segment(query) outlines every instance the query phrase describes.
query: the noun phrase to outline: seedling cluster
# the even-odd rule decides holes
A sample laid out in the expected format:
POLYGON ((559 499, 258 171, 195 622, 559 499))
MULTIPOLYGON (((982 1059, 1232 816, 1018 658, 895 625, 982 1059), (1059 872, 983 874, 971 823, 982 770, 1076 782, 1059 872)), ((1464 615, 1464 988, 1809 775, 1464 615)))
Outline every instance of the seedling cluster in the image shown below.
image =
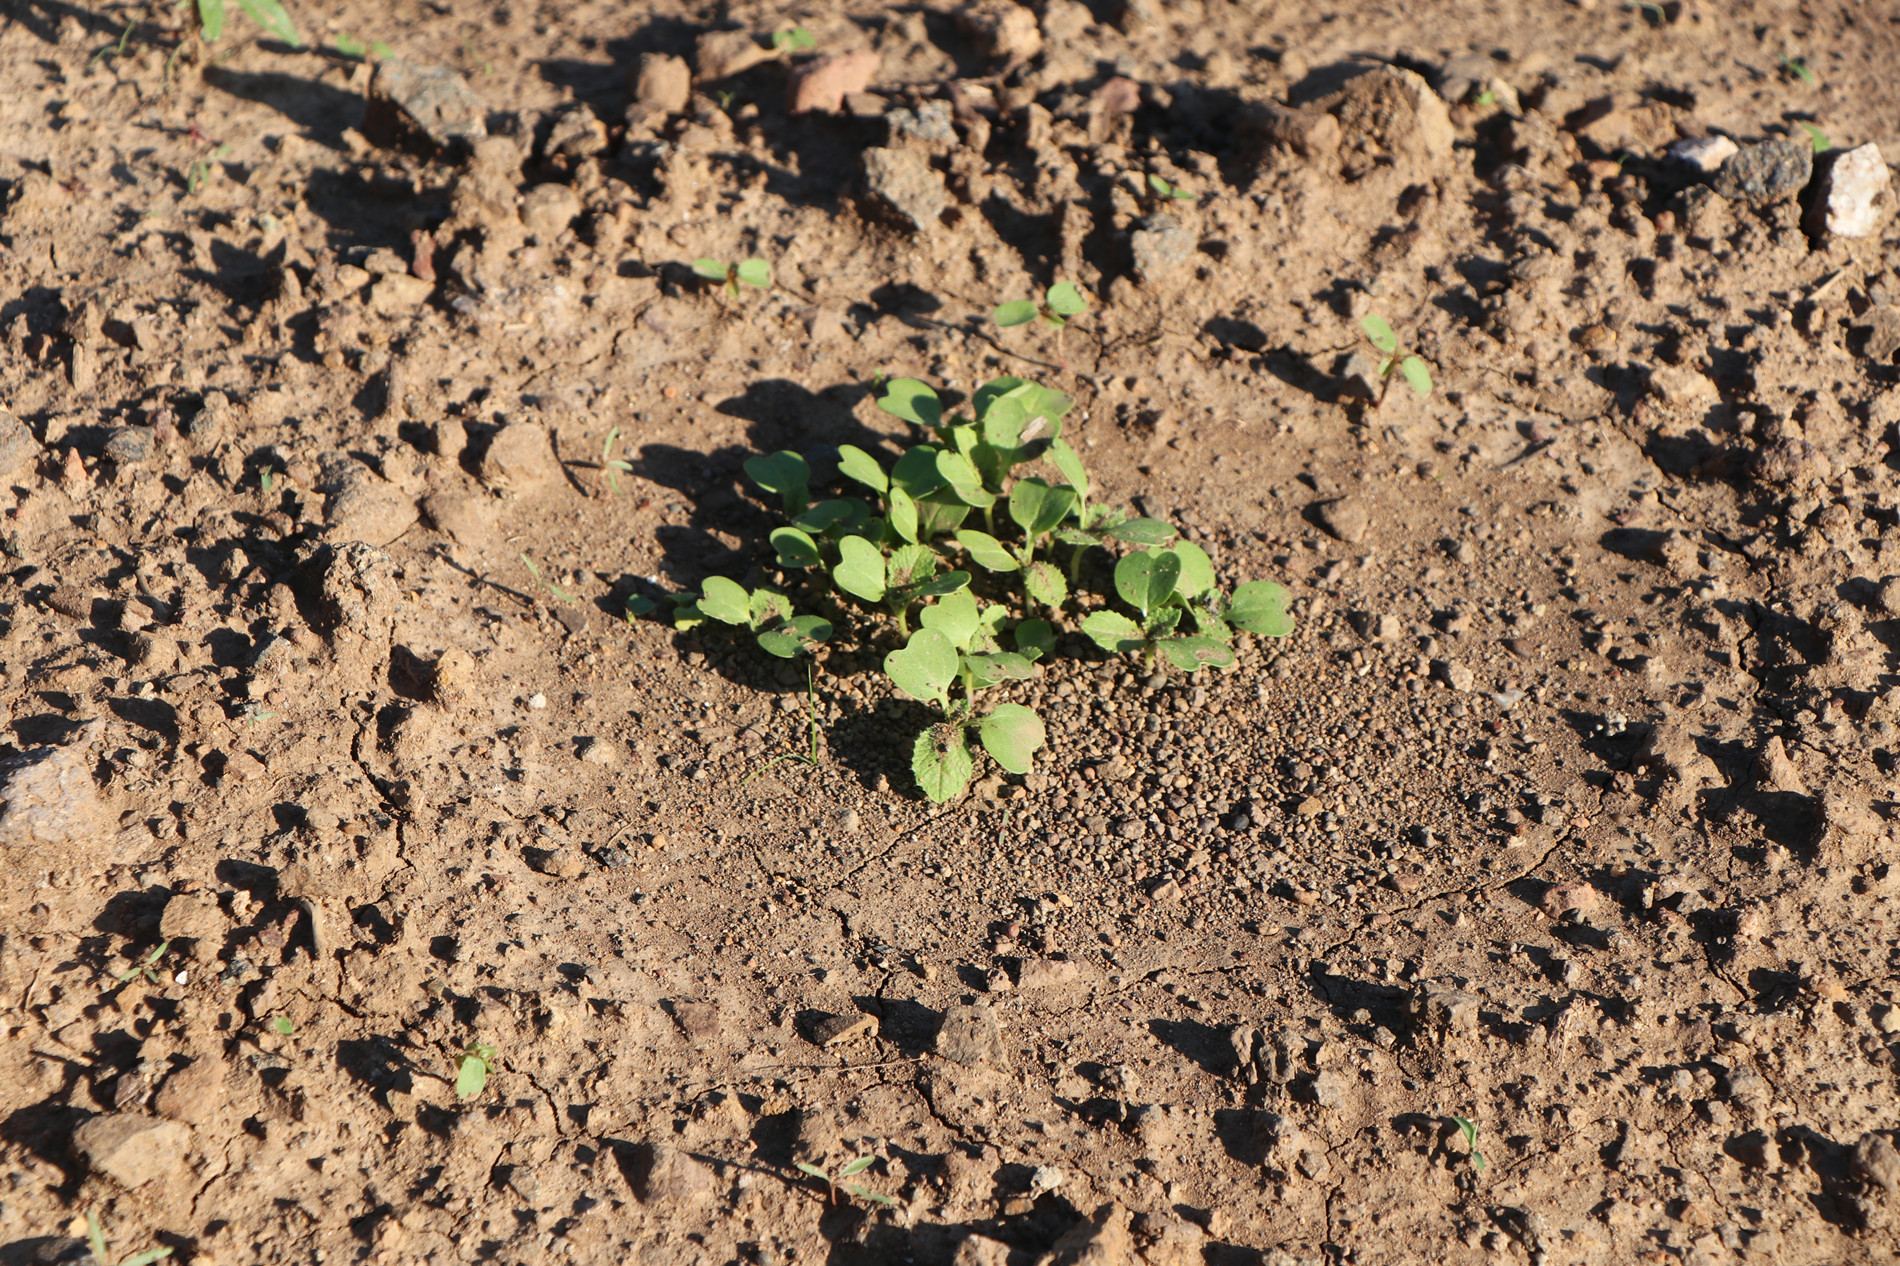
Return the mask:
POLYGON ((1387 321, 1377 315, 1367 315, 1361 319, 1361 328, 1382 356, 1376 369, 1381 380, 1388 383, 1395 370, 1421 399, 1430 395, 1433 386, 1429 368, 1424 360, 1416 354, 1402 352, 1398 336, 1387 321))
POLYGON ((712 258, 702 257, 692 261, 690 267, 696 275, 706 280, 723 284, 728 296, 735 298, 741 293, 741 284, 759 289, 769 288, 772 283, 771 267, 764 259, 755 257, 729 264, 712 258))
POLYGON ((999 378, 975 390, 968 414, 949 414, 933 389, 917 379, 890 380, 877 404, 916 429, 890 466, 856 445, 839 446, 837 475, 859 493, 814 499, 810 463, 791 451, 753 457, 746 474, 778 503, 786 521, 768 536, 785 586, 750 589, 720 576, 676 600, 674 627, 685 631, 713 621, 749 630, 766 652, 787 659, 811 652, 834 635, 834 620, 796 612, 789 587, 807 604, 853 602, 888 625, 882 666, 893 687, 931 710, 912 743, 912 772, 925 795, 939 804, 960 794, 975 773, 979 750, 1010 774, 1027 774, 1047 735, 1041 718, 1023 703, 982 703, 983 692, 1033 676, 1037 662, 1053 655, 1089 550, 1127 551, 1114 566, 1114 590, 1130 613, 1108 608, 1086 615, 1076 629, 1102 649, 1187 671, 1235 663, 1230 645, 1234 631, 1279 638, 1292 630, 1285 589, 1270 582, 1249 582, 1222 596, 1208 555, 1159 519, 1132 518, 1090 500, 1091 483, 1078 452, 1060 436, 1073 400, 1062 392, 1020 378, 999 378))

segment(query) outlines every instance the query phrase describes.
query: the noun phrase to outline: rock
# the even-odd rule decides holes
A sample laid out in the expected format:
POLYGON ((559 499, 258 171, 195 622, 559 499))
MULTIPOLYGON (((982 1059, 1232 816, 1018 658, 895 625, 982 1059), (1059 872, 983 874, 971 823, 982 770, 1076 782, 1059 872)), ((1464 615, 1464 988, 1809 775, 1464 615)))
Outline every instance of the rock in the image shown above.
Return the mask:
POLYGON ((1648 375, 1649 393, 1664 404, 1674 408, 1706 407, 1719 401, 1719 392, 1711 380, 1697 371, 1681 366, 1660 365, 1651 368, 1648 375))
POLYGON ((94 1117, 80 1126, 74 1134, 74 1149, 86 1158, 92 1171, 106 1175, 125 1188, 134 1189, 181 1168, 192 1138, 191 1128, 179 1121, 122 1113, 94 1117))
POLYGON ((1134 1244, 1129 1231, 1129 1215, 1126 1209, 1112 1202, 1100 1207, 1091 1219, 1075 1226, 1058 1238, 1038 1262, 1038 1266, 1133 1266, 1138 1261, 1134 1244))
POLYGON ((1581 915, 1588 915, 1596 910, 1600 902, 1600 894, 1591 884, 1581 882, 1554 884, 1547 889, 1540 901, 1540 906, 1550 918, 1560 918, 1573 911, 1581 915))
POLYGON ((479 546, 493 539, 496 519, 493 499, 480 493, 442 492, 426 497, 421 504, 421 511, 440 532, 465 545, 479 546))
POLYGON ((1813 172, 1813 148, 1809 142, 1778 138, 1743 147, 1726 161, 1712 182, 1713 189, 1724 198, 1759 206, 1766 205, 1795 196, 1808 184, 1813 172))
POLYGON ((1876 603, 1882 613, 1889 616, 1900 615, 1900 577, 1889 577, 1882 582, 1877 592, 1876 603))
POLYGON ((554 115, 543 151, 550 156, 561 156, 577 161, 604 153, 609 146, 609 136, 604 124, 585 103, 574 102, 558 110, 554 115))
POLYGON ((196 890, 176 893, 166 901, 159 923, 159 936, 168 943, 185 942, 195 960, 202 962, 216 957, 235 923, 219 903, 216 893, 201 888, 196 890))
POLYGON ((1334 537, 1345 543, 1356 544, 1364 540, 1371 524, 1369 512, 1361 499, 1349 496, 1322 503, 1318 509, 1319 524, 1334 537))
POLYGON ((1896 351, 1900 351, 1900 310, 1891 306, 1875 306, 1867 310, 1853 328, 1857 334, 1864 332, 1858 346, 1860 355, 1879 363, 1890 363, 1896 351))
POLYGON ((1335 1109, 1343 1103, 1350 1083, 1344 1075, 1330 1067, 1318 1071, 1311 1079, 1310 1086, 1314 1104, 1322 1108, 1335 1109))
POLYGON ((569 879, 577 878, 586 872, 585 862, 578 849, 563 847, 551 849, 530 847, 523 850, 524 861, 536 872, 556 878, 569 879))
POLYGON ((63 584, 54 588, 47 601, 51 610, 81 623, 90 623, 96 596, 91 590, 68 584, 63 584))
POLYGON ((709 1202, 714 1196, 716 1176, 711 1168, 683 1151, 655 1143, 645 1143, 634 1147, 631 1158, 630 1175, 634 1193, 647 1205, 696 1206, 709 1202))
POLYGON ((1888 195, 1892 182, 1892 172, 1884 161, 1876 144, 1870 143, 1830 156, 1823 169, 1818 194, 1811 207, 1809 231, 1851 238, 1861 238, 1873 235, 1887 216, 1892 200, 1888 195))
POLYGON ((1831 785, 1822 792, 1821 799, 1823 831, 1841 841, 1858 840, 1882 830, 1883 821, 1873 809, 1866 795, 1854 789, 1831 785))
POLYGON ((969 37, 983 56, 991 60, 1004 62, 1006 66, 1016 66, 1036 56, 1043 49, 1043 37, 1034 11, 1011 0, 979 0, 958 10, 957 25, 969 37))
POLYGON ((787 110, 794 115, 812 112, 838 113, 847 95, 864 92, 878 73, 880 56, 868 49, 819 57, 796 67, 789 78, 787 92, 787 110))
POLYGON ((113 428, 104 446, 104 456, 119 466, 139 465, 151 459, 156 449, 155 435, 150 428, 133 426, 113 428))
POLYGON ((1727 136, 1711 135, 1681 139, 1669 146, 1666 155, 1669 160, 1678 165, 1705 175, 1716 173, 1725 162, 1739 151, 1739 146, 1727 136))
POLYGON ((1900 1155, 1888 1138, 1879 1133, 1868 1132, 1855 1144, 1850 1163, 1854 1176, 1870 1187, 1877 1187, 1889 1194, 1900 1190, 1900 1155))
POLYGON ((1194 256, 1197 246, 1194 235, 1174 217, 1153 213, 1132 225, 1129 238, 1135 273, 1142 282, 1152 284, 1179 272, 1194 256))
POLYGON ((972 1234, 959 1242, 955 1256, 951 1259, 951 1266, 1010 1266, 1011 1250, 1010 1246, 1000 1241, 977 1234, 972 1234))
POLYGON ((957 135, 952 123, 953 117, 951 104, 948 100, 937 99, 919 103, 915 110, 900 108, 889 111, 884 115, 894 141, 901 136, 910 136, 931 145, 950 146, 957 144, 957 135))
POLYGON ((1066 957, 1022 959, 1017 975, 1017 984, 1020 989, 1049 987, 1073 982, 1080 978, 1081 972, 1080 964, 1066 957))
POLYGON ((740 30, 706 32, 697 38, 695 50, 696 78, 703 83, 710 83, 739 73, 761 63, 779 57, 776 50, 761 46, 749 31, 740 30))
POLYGON ((582 211, 581 197, 571 186, 558 183, 545 183, 530 189, 522 198, 519 213, 523 226, 543 244, 553 243, 582 211))
POLYGON ((1455 989, 1428 987, 1412 1000, 1411 1010, 1414 1032, 1439 1042, 1473 1035, 1477 1032, 1479 1019, 1479 1000, 1472 995, 1455 989))
POLYGON ((395 564, 385 553, 363 542, 346 541, 339 544, 323 546, 309 556, 303 570, 315 579, 321 623, 329 634, 347 633, 386 647, 402 597, 394 581, 395 564))
POLYGON ((1760 785, 1771 790, 1805 795, 1809 794, 1809 789, 1798 769, 1787 753, 1782 738, 1772 735, 1763 746, 1757 760, 1757 774, 1760 785))
POLYGON ((1788 484, 1806 481, 1811 478, 1826 479, 1831 475, 1832 465, 1824 454, 1807 440, 1794 437, 1786 437, 1760 448, 1750 465, 1751 473, 1758 481, 1776 484, 1788 484))
POLYGON ((910 149, 873 148, 864 150, 863 159, 867 191, 876 202, 903 225, 913 231, 926 232, 940 225, 942 213, 949 207, 949 196, 942 177, 922 155, 910 149))
POLYGON ((548 431, 537 423, 515 422, 504 426, 494 435, 481 461, 480 478, 488 485, 521 493, 527 493, 561 481, 566 477, 553 452, 548 431))
POLYGON ((1475 687, 1475 675, 1472 669, 1460 662, 1440 659, 1433 662, 1431 666, 1432 676, 1459 693, 1468 693, 1475 687))
POLYGON ((484 106, 461 75, 445 68, 390 58, 378 63, 371 86, 372 95, 394 107, 406 121, 422 131, 435 144, 442 147, 471 146, 487 137, 484 106))
POLYGON ((826 1015, 812 1024, 811 1039, 815 1044, 825 1047, 837 1046, 862 1037, 875 1037, 879 1029, 877 1017, 862 1013, 826 1015))
POLYGON ((1254 149, 1282 150, 1307 160, 1325 157, 1339 150, 1342 134, 1339 118, 1331 113, 1315 109, 1289 109, 1268 104, 1258 104, 1243 113, 1236 124, 1236 139, 1254 149))
POLYGON ((1637 758, 1639 763, 1666 778, 1677 780, 1684 791, 1694 791, 1706 787, 1724 785, 1720 769, 1700 750, 1694 730, 1679 720, 1666 719, 1653 725, 1637 758))
POLYGON ((413 500, 399 489, 359 466, 347 475, 325 501, 324 516, 333 539, 360 541, 379 547, 387 546, 405 534, 418 521, 418 510, 413 500))
POLYGON ((718 1035, 721 1028, 720 1008, 716 1002, 701 1000, 675 1000, 671 1007, 671 1014, 676 1024, 686 1036, 697 1039, 709 1039, 718 1035))
POLYGON ((1363 351, 1355 350, 1338 362, 1336 368, 1336 376, 1339 380, 1342 394, 1350 398, 1369 400, 1378 400, 1384 389, 1384 381, 1379 373, 1377 361, 1363 351))
POLYGON ((631 104, 626 114, 629 124, 648 123, 683 111, 689 102, 691 89, 691 73, 684 59, 664 54, 647 53, 640 56, 630 83, 631 104))
POLYGON ((617 763, 617 746, 610 741, 590 736, 578 740, 576 754, 581 761, 598 766, 609 767, 617 763))
POLYGON ((0 479, 11 476, 41 455, 41 446, 28 427, 9 411, 0 407, 0 479))
POLYGON ((985 1005, 957 1005, 946 1010, 934 1044, 935 1054, 958 1064, 970 1067, 989 1065, 1001 1067, 1007 1063, 1000 1026, 993 1011, 985 1005))
POLYGON ((369 308, 380 315, 394 317, 411 313, 427 301, 434 291, 434 284, 416 277, 402 274, 387 274, 378 277, 370 289, 369 308))
POLYGON ((89 722, 68 746, 31 748, 0 762, 0 852, 33 846, 45 847, 98 844, 110 839, 114 828, 92 774, 91 744, 104 735, 103 722, 89 722))
POLYGON ((1437 163, 1450 157, 1456 136, 1446 105, 1419 74, 1383 63, 1351 78, 1339 91, 1315 104, 1337 118, 1341 132, 1341 146, 1368 146, 1417 165, 1437 163))

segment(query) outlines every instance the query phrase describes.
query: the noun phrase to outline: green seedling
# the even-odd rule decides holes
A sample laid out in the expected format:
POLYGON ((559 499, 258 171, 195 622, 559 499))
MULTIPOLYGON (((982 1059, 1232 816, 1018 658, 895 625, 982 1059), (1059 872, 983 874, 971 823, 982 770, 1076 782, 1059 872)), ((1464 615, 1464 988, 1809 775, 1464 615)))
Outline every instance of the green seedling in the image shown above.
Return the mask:
POLYGON ((1800 126, 1806 131, 1811 141, 1813 152, 1816 156, 1830 151, 1833 147, 1833 143, 1827 134, 1817 126, 1804 122, 1800 122, 1800 126))
POLYGON ((1377 371, 1382 381, 1388 381, 1395 369, 1421 399, 1430 395, 1433 385, 1429 369, 1424 360, 1415 354, 1400 354, 1400 345, 1397 335, 1384 319, 1375 315, 1367 315, 1361 319, 1361 328, 1381 355, 1377 371))
POLYGON ((97 50, 87 61, 86 69, 90 71, 95 63, 102 57, 111 56, 116 59, 122 59, 126 56, 128 45, 137 25, 136 20, 129 20, 115 45, 108 45, 97 50))
POLYGON ((1818 77, 1813 70, 1806 65, 1804 60, 1783 55, 1780 59, 1781 68, 1806 85, 1814 86, 1818 84, 1818 77))
POLYGON ((944 803, 964 791, 974 771, 975 757, 971 737, 1007 772, 1024 776, 1030 771, 1034 755, 1046 741, 1045 725, 1033 709, 1007 702, 981 715, 976 710, 976 696, 982 689, 1007 681, 1028 679, 1033 673, 1033 655, 1013 652, 975 650, 976 645, 994 645, 985 628, 985 615, 974 596, 962 590, 923 610, 923 627, 912 634, 904 647, 885 656, 884 672, 899 689, 914 699, 937 707, 940 719, 917 734, 912 747, 912 771, 920 788, 933 803, 944 803))
POLYGON ((1173 184, 1159 175, 1151 173, 1146 176, 1148 188, 1156 197, 1164 201, 1194 201, 1197 196, 1173 184))
POLYGON ((1454 1115, 1451 1119, 1462 1135, 1468 1151, 1473 1171, 1482 1172, 1485 1168, 1487 1163, 1485 1158, 1476 1146, 1478 1127, 1473 1121, 1463 1116, 1454 1115))
MULTIPOLYGON (((94 1262, 99 1266, 112 1266, 113 1260, 110 1256, 101 1221, 96 1211, 89 1209, 86 1214, 87 1232, 94 1262)), ((173 1247, 167 1246, 136 1253, 118 1262, 116 1266, 145 1266, 171 1256, 174 1252, 173 1247)))
POLYGON ((808 29, 799 26, 774 32, 771 37, 772 47, 783 55, 812 49, 816 47, 816 39, 808 29))
POLYGON ((1009 328, 1038 320, 1049 327, 1060 330, 1065 328, 1069 320, 1087 310, 1087 301, 1074 282, 1061 281, 1049 286, 1040 304, 1034 300, 1020 300, 1003 303, 994 310, 994 320, 999 327, 1009 328))
POLYGON ((752 591, 727 578, 714 576, 704 582, 699 594, 676 605, 674 623, 677 631, 689 631, 708 619, 751 629, 760 648, 779 658, 788 659, 814 652, 816 645, 829 639, 834 628, 828 621, 813 615, 795 615, 790 601, 784 594, 761 587, 752 591))
POLYGON ((340 33, 333 38, 333 46, 341 55, 362 60, 367 56, 379 60, 386 60, 393 56, 393 50, 389 44, 378 41, 365 42, 350 33, 340 33))
POLYGON ((862 1156, 848 1163, 834 1176, 821 1167, 804 1162, 795 1162, 798 1169, 826 1184, 829 1200, 834 1205, 843 1203, 839 1193, 845 1191, 866 1200, 893 1207, 896 1203, 893 1197, 871 1191, 861 1186, 842 1182, 846 1178, 853 1177, 869 1168, 875 1161, 875 1156, 862 1156))
POLYGON ((816 768, 820 762, 820 729, 816 705, 815 680, 810 663, 807 663, 808 687, 807 691, 809 752, 790 751, 781 753, 742 781, 742 785, 762 776, 777 765, 786 761, 792 761, 816 768))
POLYGON ((1113 573, 1116 593, 1138 618, 1112 610, 1096 611, 1081 622, 1081 632, 1110 653, 1140 653, 1150 665, 1162 658, 1181 671, 1192 672, 1204 666, 1229 667, 1236 661, 1229 643, 1233 629, 1268 637, 1283 637, 1292 631, 1287 591, 1275 582, 1255 581, 1239 585, 1224 602, 1220 599, 1210 558, 1195 544, 1185 541, 1168 548, 1152 548, 1124 555, 1113 573), (1184 618, 1193 621, 1195 633, 1180 632, 1184 618))
POLYGON ((657 609, 657 605, 652 599, 637 593, 628 595, 625 602, 626 621, 631 624, 657 609))
POLYGON ((271 468, 265 466, 260 472, 259 479, 261 491, 266 495, 272 494, 275 480, 275 474, 271 468))
POLYGON ((545 587, 552 596, 563 603, 572 604, 575 600, 574 596, 552 582, 544 579, 540 570, 526 552, 520 552, 519 556, 536 583, 545 587))
POLYGON ((114 979, 122 984, 129 983, 143 975, 150 983, 163 987, 173 983, 157 970, 155 965, 167 950, 170 941, 166 940, 159 943, 144 959, 127 971, 114 973, 114 979))
POLYGON ((1488 88, 1479 92, 1474 99, 1474 104, 1480 108, 1489 108, 1497 104, 1498 97, 1496 91, 1488 88))
POLYGON ((632 474, 633 466, 626 461, 612 458, 612 453, 619 434, 619 427, 611 428, 603 444, 600 461, 600 466, 608 483, 612 496, 617 497, 621 494, 617 476, 618 473, 632 474))
POLYGON ((186 175, 186 190, 189 195, 196 195, 205 185, 215 169, 214 160, 230 153, 229 144, 221 144, 208 156, 194 161, 189 165, 186 175))
POLYGON ((696 275, 709 281, 723 284, 729 297, 736 298, 741 292, 741 284, 759 289, 769 288, 773 282, 770 265, 764 259, 752 258, 729 264, 714 259, 702 257, 692 261, 690 267, 696 275))
POLYGON ((454 1088, 459 1099, 468 1100, 476 1097, 482 1092, 492 1071, 498 1052, 494 1045, 471 1041, 454 1061, 457 1071, 454 1088))
POLYGON ((295 1024, 289 1017, 280 1015, 273 1018, 271 1022, 272 1028, 281 1036, 289 1036, 294 1032, 295 1024))
MULTIPOLYGON (((260 28, 295 48, 303 47, 302 37, 278 0, 237 0, 239 8, 260 28)), ((198 33, 204 42, 213 43, 221 37, 226 23, 226 10, 224 0, 194 0, 199 21, 198 33)), ((181 8, 188 0, 180 0, 181 8)))

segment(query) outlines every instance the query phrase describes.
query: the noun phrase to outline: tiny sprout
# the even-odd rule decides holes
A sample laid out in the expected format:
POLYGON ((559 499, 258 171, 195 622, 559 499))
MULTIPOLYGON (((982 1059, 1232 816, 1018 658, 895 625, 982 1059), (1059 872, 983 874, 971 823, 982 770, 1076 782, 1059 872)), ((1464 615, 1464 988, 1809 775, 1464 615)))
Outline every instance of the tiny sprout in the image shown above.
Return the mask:
POLYGON ((795 1163, 798 1169, 826 1184, 830 1200, 834 1204, 842 1203, 839 1194, 841 1189, 861 1198, 888 1206, 896 1205, 895 1198, 871 1191, 855 1184, 843 1183, 839 1180, 857 1175, 870 1167, 875 1161, 875 1156, 862 1156, 847 1164, 834 1176, 821 1167, 804 1162, 795 1163))
POLYGON ((631 474, 633 469, 629 462, 612 458, 613 448, 621 430, 616 426, 611 428, 603 444, 600 463, 613 496, 617 498, 621 494, 616 472, 631 474))
MULTIPOLYGON (((237 0, 239 7, 256 25, 295 48, 303 48, 302 37, 278 0, 237 0)), ((207 43, 215 42, 222 35, 226 19, 225 0, 196 0, 200 36, 207 43)))
POLYGON ((1478 93, 1474 100, 1474 104, 1481 108, 1488 108, 1494 106, 1498 99, 1495 91, 1487 88, 1478 93))
POLYGON ((1194 201, 1197 196, 1175 185, 1158 175, 1151 173, 1147 176, 1147 185, 1155 195, 1164 200, 1194 201))
POLYGON ((1781 67, 1803 83, 1811 87, 1818 83, 1818 78, 1812 69, 1808 67, 1803 59, 1793 58, 1783 55, 1780 60, 1781 67))
POLYGON ((813 49, 816 45, 816 39, 808 29, 800 26, 774 32, 771 38, 772 47, 783 54, 813 49))
POLYGON ((1802 121, 1799 125, 1806 131, 1810 138, 1814 154, 1818 156, 1829 151, 1834 147, 1831 140, 1823 130, 1816 126, 1802 121))
POLYGON ((1487 1163, 1483 1155, 1476 1147, 1478 1128, 1476 1124, 1468 1118, 1455 1114, 1451 1119, 1460 1132, 1464 1139, 1474 1171, 1483 1172, 1487 1163))
POLYGON ((1046 325, 1059 330, 1066 327, 1068 319, 1080 315, 1088 309, 1087 300, 1074 282, 1060 281, 1048 288, 1041 303, 1031 300, 1021 300, 1004 303, 995 309, 994 318, 998 326, 1006 328, 1024 324, 1039 319, 1046 325))
POLYGON ((1395 368, 1420 398, 1429 396, 1433 388, 1430 372, 1424 360, 1415 354, 1400 355, 1400 345, 1397 335, 1385 320, 1375 315, 1368 315, 1361 319, 1361 328, 1382 356, 1376 369, 1381 380, 1388 380, 1395 368))
MULTIPOLYGON (((88 1237, 94 1262, 99 1266, 112 1266, 112 1260, 110 1256, 101 1221, 96 1211, 89 1209, 85 1216, 88 1237)), ((174 1247, 167 1246, 159 1248, 146 1250, 123 1259, 116 1266, 147 1266, 174 1254, 174 1247)))
POLYGON ((294 1031, 294 1023, 289 1017, 280 1015, 273 1018, 271 1022, 273 1028, 279 1035, 288 1036, 294 1031))
POLYGON ((519 556, 529 572, 536 582, 542 584, 555 598, 564 603, 571 603, 575 601, 574 597, 559 586, 543 578, 539 569, 526 552, 521 552, 519 556))
POLYGON ((388 44, 378 41, 365 42, 352 34, 345 32, 334 36, 333 45, 337 52, 347 57, 362 59, 368 54, 378 60, 386 60, 393 56, 393 51, 388 44))
POLYGON ((168 983, 155 969, 155 964, 166 951, 170 942, 166 940, 159 943, 139 964, 124 972, 114 974, 114 978, 121 983, 129 983, 142 975, 154 984, 162 986, 168 983))
POLYGON ((498 1054, 496 1046, 479 1042, 470 1042, 461 1055, 456 1057, 457 1076, 455 1082, 455 1091, 459 1099, 467 1100, 478 1096, 484 1088, 498 1054))
POLYGON ((728 295, 736 298, 740 293, 740 283, 759 289, 769 288, 772 284, 771 266, 761 258, 750 258, 738 263, 728 264, 704 256, 691 262, 691 269, 696 275, 709 281, 724 283, 728 295))

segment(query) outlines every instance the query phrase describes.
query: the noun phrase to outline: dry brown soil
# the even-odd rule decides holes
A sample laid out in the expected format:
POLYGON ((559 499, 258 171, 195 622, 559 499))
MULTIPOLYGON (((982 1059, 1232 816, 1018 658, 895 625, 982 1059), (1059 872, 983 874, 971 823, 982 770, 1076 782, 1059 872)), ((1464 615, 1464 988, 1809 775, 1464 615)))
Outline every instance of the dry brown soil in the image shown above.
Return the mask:
POLYGON ((480 4, 292 6, 312 48, 263 39, 238 9, 209 53, 165 9, 18 0, 0 15, 0 673, 0 873, 0 1264, 81 1260, 91 1210, 120 1259, 152 1246, 205 1262, 1219 1263, 1892 1261, 1897 1241, 1895 824, 1900 288, 1891 219, 1857 240, 1812 230, 1818 183, 1763 206, 1710 191, 1663 153, 1693 135, 1900 146, 1895 10, 1876 3, 1317 4, 1314 0, 1056 0, 1017 6, 480 4), (732 636, 623 615, 714 575, 774 584, 768 506, 740 469, 752 453, 889 446, 906 427, 874 406, 879 375, 918 375, 957 396, 1004 372, 1061 385, 1102 500, 1179 523, 1224 575, 1288 583, 1299 630, 1190 679, 1104 658, 1072 626, 1107 586, 1104 555, 1088 559, 1060 654, 1015 695, 1042 708, 1051 741, 1028 778, 996 776, 940 808, 916 795, 906 751, 920 713, 884 682, 874 624, 834 604, 841 634, 816 665, 817 762, 773 759, 808 744, 805 675, 732 636), (437 149, 375 97, 371 68, 329 47, 342 32, 465 75, 490 141, 437 149), (802 25, 817 45, 627 111, 643 54, 712 63, 721 29, 751 48, 802 25), (1436 376, 1428 400, 1351 382, 1363 314, 1386 317, 1436 376), (1066 333, 993 327, 993 305, 1074 279, 1092 306, 1066 333), (777 284, 728 299, 688 262, 767 258, 777 284), (838 69, 870 76, 835 112, 788 113, 788 74, 815 92, 838 69), (496 1052, 480 1094, 458 1098, 455 1059, 475 1042, 496 1052), (794 1166, 872 1161, 838 1201, 794 1166), (1162 204, 1150 173, 1196 195, 1162 204))

